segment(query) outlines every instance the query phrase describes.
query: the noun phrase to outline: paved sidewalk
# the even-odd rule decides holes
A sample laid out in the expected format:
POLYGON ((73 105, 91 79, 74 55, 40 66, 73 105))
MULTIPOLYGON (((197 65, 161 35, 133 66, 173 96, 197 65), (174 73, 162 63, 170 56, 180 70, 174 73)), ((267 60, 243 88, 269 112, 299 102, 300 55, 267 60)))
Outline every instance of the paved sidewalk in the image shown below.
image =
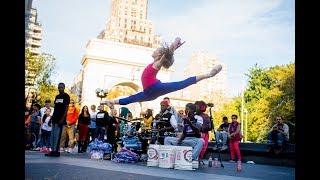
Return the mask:
POLYGON ((170 169, 166 169, 155 167, 147 167, 145 163, 129 164, 117 163, 105 160, 91 160, 88 158, 88 154, 72 154, 62 153, 60 157, 45 157, 43 153, 38 152, 26 151, 25 156, 25 179, 88 179, 92 180, 97 179, 163 179, 222 179, 226 180, 231 179, 274 179, 276 180, 295 179, 295 168, 274 166, 251 164, 243 164, 242 168, 242 172, 235 172, 236 163, 223 162, 225 167, 221 168, 208 167, 205 161, 206 165, 202 166, 198 169, 193 171, 187 171, 170 169))

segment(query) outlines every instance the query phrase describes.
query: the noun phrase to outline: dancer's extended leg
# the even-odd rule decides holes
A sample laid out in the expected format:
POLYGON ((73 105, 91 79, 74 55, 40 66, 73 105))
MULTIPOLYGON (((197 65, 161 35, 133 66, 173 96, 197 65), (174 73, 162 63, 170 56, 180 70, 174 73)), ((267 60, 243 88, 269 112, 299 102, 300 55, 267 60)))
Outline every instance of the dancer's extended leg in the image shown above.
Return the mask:
POLYGON ((173 92, 183 89, 204 79, 206 79, 214 76, 221 71, 222 67, 221 65, 217 65, 213 67, 213 69, 208 74, 190 77, 182 81, 165 83, 161 83, 160 81, 143 91, 125 98, 124 98, 117 100, 112 100, 107 102, 107 104, 110 103, 111 105, 116 104, 124 105, 136 102, 140 102, 153 100, 160 96, 173 92))

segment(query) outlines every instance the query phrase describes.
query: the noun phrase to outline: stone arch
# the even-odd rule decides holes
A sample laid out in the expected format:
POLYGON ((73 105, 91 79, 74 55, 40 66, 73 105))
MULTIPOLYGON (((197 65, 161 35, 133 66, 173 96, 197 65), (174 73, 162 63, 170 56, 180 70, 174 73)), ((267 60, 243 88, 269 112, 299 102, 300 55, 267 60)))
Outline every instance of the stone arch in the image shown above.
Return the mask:
MULTIPOLYGON (((108 97, 107 95, 107 99, 116 99, 124 97, 129 96, 138 92, 141 91, 142 88, 140 86, 133 82, 116 82, 118 83, 114 83, 112 86, 108 86, 110 87, 108 97)), ((142 109, 142 103, 131 103, 133 104, 125 105, 124 107, 127 107, 133 113, 133 117, 139 117, 139 115, 142 109)), ((116 105, 115 108, 118 109, 121 107, 123 107, 122 105, 116 105)))

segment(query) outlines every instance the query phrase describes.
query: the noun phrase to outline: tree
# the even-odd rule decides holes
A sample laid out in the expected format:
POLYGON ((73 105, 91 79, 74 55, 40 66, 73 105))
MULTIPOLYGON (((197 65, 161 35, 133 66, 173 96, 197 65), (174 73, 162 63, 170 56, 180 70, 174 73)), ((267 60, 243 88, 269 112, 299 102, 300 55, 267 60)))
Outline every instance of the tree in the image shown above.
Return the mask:
MULTIPOLYGON (((25 52, 25 77, 26 79, 25 84, 26 88, 31 89, 35 89, 38 97, 40 102, 42 103, 46 100, 43 98, 49 98, 48 94, 53 91, 54 87, 53 89, 50 77, 51 79, 52 74, 54 74, 55 64, 55 59, 52 55, 45 53, 40 54, 42 55, 37 55, 33 54, 28 50, 30 49, 26 49, 25 52)), ((28 94, 27 97, 28 99, 28 94)))
MULTIPOLYGON (((294 65, 295 64, 291 63, 287 65, 270 67, 269 69, 262 69, 256 65, 251 69, 247 75, 249 78, 249 84, 248 88, 245 92, 245 98, 246 106, 248 110, 248 140, 259 142, 265 142, 267 134, 270 129, 274 124, 274 120, 276 116, 281 116, 287 120, 286 123, 294 124, 295 120, 294 105, 295 100, 294 95, 295 95, 294 80, 294 65)), ((290 133, 294 135, 294 128, 289 128, 291 129, 290 133)))
MULTIPOLYGON (((267 133, 275 122, 274 120, 276 116, 281 116, 290 127, 290 141, 295 142, 294 137, 295 133, 295 66, 294 62, 287 65, 277 66, 266 68, 262 68, 255 64, 253 68, 250 69, 247 75, 248 79, 248 86, 244 94, 245 103, 244 106, 248 110, 247 123, 247 140, 255 142, 266 142, 267 133)), ((216 129, 220 123, 223 116, 227 116, 228 118, 233 114, 239 115, 241 111, 241 97, 237 96, 224 104, 222 108, 216 110, 214 115, 215 119, 215 127, 216 129)))

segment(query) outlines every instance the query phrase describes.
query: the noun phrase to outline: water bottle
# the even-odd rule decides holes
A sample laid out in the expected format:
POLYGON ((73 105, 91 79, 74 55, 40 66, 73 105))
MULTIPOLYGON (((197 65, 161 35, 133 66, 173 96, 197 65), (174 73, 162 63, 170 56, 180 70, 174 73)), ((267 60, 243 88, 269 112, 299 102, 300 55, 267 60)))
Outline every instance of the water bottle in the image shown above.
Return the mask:
POLYGON ((241 161, 237 161, 236 171, 237 170, 239 173, 242 169, 241 164, 241 161))
POLYGON ((208 166, 211 167, 212 167, 212 157, 210 155, 208 162, 208 166))
POLYGON ((153 124, 153 129, 156 129, 156 123, 154 119, 153 124))
POLYGON ((214 158, 214 166, 217 167, 218 167, 218 158, 214 158))

